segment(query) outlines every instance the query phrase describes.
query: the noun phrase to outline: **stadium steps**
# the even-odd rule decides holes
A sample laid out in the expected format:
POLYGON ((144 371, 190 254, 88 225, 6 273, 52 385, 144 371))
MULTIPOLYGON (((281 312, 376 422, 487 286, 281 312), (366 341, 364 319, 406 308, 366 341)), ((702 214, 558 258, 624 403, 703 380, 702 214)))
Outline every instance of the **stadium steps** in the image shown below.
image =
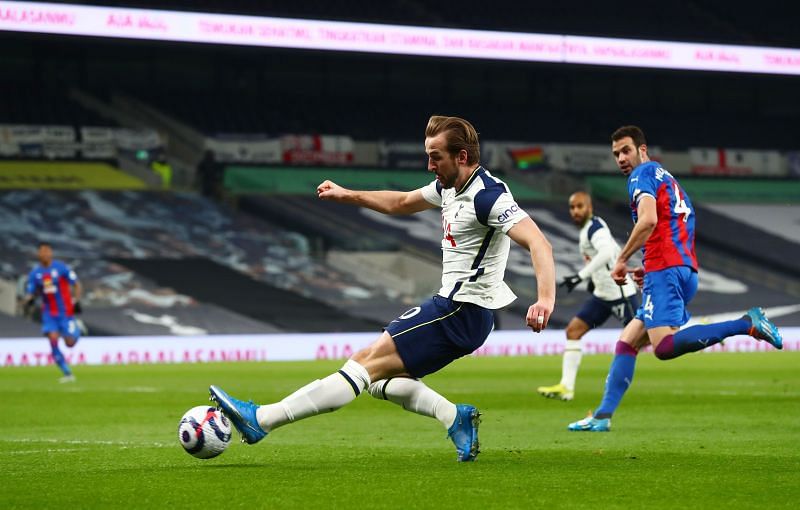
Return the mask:
MULTIPOLYGON (((371 250, 388 251, 396 250, 427 263, 440 267, 442 262, 441 250, 436 243, 416 239, 392 228, 386 228, 359 215, 356 208, 349 205, 320 201, 315 197, 303 197, 284 195, 254 196, 243 195, 239 199, 238 205, 241 210, 265 220, 299 231, 310 238, 322 239, 326 249, 336 249, 348 251, 368 250, 354 238, 358 237, 372 240, 371 250)), ((525 285, 513 286, 520 299, 504 310, 498 312, 495 319, 505 327, 519 328, 524 326, 522 319, 535 296, 529 280, 525 280, 525 285)), ((551 318, 551 327, 565 327, 572 315, 556 315, 551 318)), ((396 313, 397 309, 388 310, 385 306, 375 304, 381 308, 373 312, 371 316, 384 318, 396 313)))
POLYGON ((281 225, 285 228, 296 230, 311 237, 322 239, 326 247, 332 246, 352 250, 375 249, 398 249, 398 245, 394 240, 370 229, 365 230, 365 225, 357 223, 344 216, 335 214, 335 205, 328 204, 327 215, 319 208, 318 199, 285 195, 273 195, 268 197, 256 196, 242 196, 238 203, 240 210, 274 224, 281 225))
POLYGON ((354 206, 328 202, 321 202, 315 197, 301 197, 288 195, 248 196, 239 197, 238 206, 240 210, 270 223, 300 232, 312 239, 321 239, 325 251, 332 248, 355 251, 402 251, 410 256, 420 258, 431 263, 441 264, 441 251, 433 252, 399 239, 390 232, 373 227, 374 224, 353 216, 354 206))
POLYGON ((162 285, 207 303, 211 303, 257 320, 272 324, 287 332, 375 331, 379 331, 383 324, 378 322, 354 317, 325 303, 255 280, 232 269, 203 258, 157 259, 112 259, 116 262, 162 285))
POLYGON ((9 315, 4 312, 0 312, 0 328, 1 336, 10 338, 15 337, 42 337, 40 324, 31 321, 22 317, 9 315))
POLYGON ((697 232, 698 240, 732 255, 751 260, 758 265, 790 276, 800 282, 800 266, 797 262, 800 257, 800 243, 778 237, 766 231, 733 219, 701 205, 696 205, 699 221, 703 222, 703 229, 697 232))

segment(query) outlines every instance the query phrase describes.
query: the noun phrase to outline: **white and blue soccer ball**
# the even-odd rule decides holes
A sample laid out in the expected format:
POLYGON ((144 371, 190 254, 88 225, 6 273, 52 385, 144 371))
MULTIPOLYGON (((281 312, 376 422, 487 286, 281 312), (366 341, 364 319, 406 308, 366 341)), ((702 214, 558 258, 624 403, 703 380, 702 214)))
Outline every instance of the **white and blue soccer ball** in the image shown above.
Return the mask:
POLYGON ((203 459, 213 458, 223 453, 230 443, 232 432, 231 423, 217 408, 208 406, 197 406, 187 411, 180 420, 178 431, 178 440, 186 452, 195 457, 203 459))

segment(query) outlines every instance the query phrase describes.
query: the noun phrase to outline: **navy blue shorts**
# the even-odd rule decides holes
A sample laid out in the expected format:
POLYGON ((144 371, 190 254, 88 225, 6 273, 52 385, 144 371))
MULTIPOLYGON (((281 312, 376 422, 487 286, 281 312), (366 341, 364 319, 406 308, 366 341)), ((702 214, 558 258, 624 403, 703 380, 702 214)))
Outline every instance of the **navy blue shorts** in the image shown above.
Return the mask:
POLYGON ((453 361, 476 350, 484 343, 493 327, 493 314, 491 310, 469 303, 458 302, 436 295, 419 305, 407 311, 387 325, 385 329, 392 337, 406 369, 411 376, 419 378, 439 370, 453 361))
POLYGON ((623 325, 627 325, 634 317, 639 304, 638 296, 635 294, 627 298, 622 298, 610 301, 602 300, 593 295, 586 301, 581 309, 576 316, 582 320, 592 329, 601 326, 613 314, 623 325))

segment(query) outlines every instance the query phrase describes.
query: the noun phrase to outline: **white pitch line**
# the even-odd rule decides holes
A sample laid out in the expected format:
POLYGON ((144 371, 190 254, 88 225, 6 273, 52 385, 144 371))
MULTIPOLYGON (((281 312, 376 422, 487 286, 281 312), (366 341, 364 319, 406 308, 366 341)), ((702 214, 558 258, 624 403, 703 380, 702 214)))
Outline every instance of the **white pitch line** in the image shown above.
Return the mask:
POLYGON ((58 444, 77 445, 94 445, 117 446, 122 448, 137 447, 175 448, 175 444, 170 444, 159 442, 140 442, 118 441, 88 440, 71 440, 49 439, 17 438, 15 439, 0 439, 0 443, 26 443, 30 444, 35 443, 58 444))
POLYGON ((120 389, 116 390, 122 392, 141 393, 155 393, 161 391, 160 389, 154 387, 138 386, 133 387, 120 389))
POLYGON ((85 448, 66 448, 64 449, 58 449, 36 450, 19 450, 6 452, 6 454, 11 455, 25 455, 30 454, 53 453, 65 453, 70 452, 85 451, 89 449, 85 448))
POLYGON ((88 391, 97 392, 127 393, 157 393, 163 390, 158 388, 141 386, 124 388, 117 388, 98 390, 93 388, 89 390, 85 388, 75 387, 65 388, 65 391, 70 392, 79 393, 88 391))

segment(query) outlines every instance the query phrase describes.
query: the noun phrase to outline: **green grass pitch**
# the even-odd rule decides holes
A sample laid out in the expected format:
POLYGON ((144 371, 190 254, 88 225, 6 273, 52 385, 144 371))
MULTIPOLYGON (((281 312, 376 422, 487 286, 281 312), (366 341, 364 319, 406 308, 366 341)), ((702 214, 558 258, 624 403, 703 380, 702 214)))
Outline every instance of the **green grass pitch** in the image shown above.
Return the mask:
POLYGON ((575 401, 568 403, 547 400, 534 393, 535 386, 557 382, 561 357, 465 358, 425 381, 453 401, 474 403, 484 414, 481 430, 482 453, 475 464, 459 464, 440 424, 364 394, 344 409, 283 427, 253 447, 238 443, 238 434, 223 456, 203 462, 184 453, 177 441, 177 423, 185 410, 207 402, 207 385, 217 383, 235 396, 263 403, 278 400, 298 387, 337 369, 342 362, 253 363, 95 367, 77 367, 78 383, 59 386, 55 367, 0 369, 0 384, 5 402, 0 437, 0 508, 626 508, 797 508, 800 493, 800 352, 774 352, 746 354, 696 354, 661 363, 649 354, 640 355, 633 385, 615 416, 611 433, 568 433, 566 423, 580 418, 599 402, 610 356, 584 356, 575 401))

